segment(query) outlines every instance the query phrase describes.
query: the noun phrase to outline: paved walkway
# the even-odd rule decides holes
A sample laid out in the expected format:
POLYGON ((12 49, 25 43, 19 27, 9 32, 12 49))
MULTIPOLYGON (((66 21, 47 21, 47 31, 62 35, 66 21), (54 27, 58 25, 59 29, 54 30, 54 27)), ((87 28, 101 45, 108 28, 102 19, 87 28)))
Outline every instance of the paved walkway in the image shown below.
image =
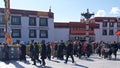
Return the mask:
MULTIPOLYGON (((111 59, 113 60, 110 60, 104 59, 100 57, 97 55, 93 55, 89 58, 85 58, 79 59, 75 57, 74 56, 76 63, 72 63, 71 60, 71 58, 69 58, 69 60, 67 64, 63 63, 65 62, 60 60, 54 59, 53 59, 50 61, 46 59, 46 67, 43 68, 120 68, 120 52, 118 52, 118 55, 117 60, 111 59)), ((27 58, 27 62, 19 61, 12 60, 8 62, 6 62, 0 61, 0 68, 42 68, 38 62, 36 66, 32 65, 34 63, 29 59, 31 58, 27 58)))

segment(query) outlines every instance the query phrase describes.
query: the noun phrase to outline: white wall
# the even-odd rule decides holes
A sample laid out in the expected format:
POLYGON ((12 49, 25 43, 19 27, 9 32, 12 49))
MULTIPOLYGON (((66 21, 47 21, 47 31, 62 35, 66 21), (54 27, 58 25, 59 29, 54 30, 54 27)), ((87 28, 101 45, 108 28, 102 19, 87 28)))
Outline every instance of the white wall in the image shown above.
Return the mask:
POLYGON ((54 40, 54 19, 50 18, 48 19, 49 23, 48 25, 49 27, 48 36, 48 40, 49 42, 53 42, 54 40))
MULTIPOLYGON (((11 25, 11 29, 21 29, 21 38, 12 38, 14 43, 15 41, 16 43, 16 39, 17 40, 28 42, 28 41, 35 40, 35 41, 40 42, 41 40, 45 40, 46 42, 50 42, 54 41, 54 19, 52 18, 48 18, 48 26, 39 26, 39 17, 36 17, 36 21, 37 25, 35 26, 29 26, 29 17, 23 16, 21 16, 21 25, 11 25), (39 30, 48 30, 48 38, 39 38, 39 30), (37 38, 29 38, 29 29, 35 29, 37 33, 37 38)), ((0 42, 4 42, 4 38, 0 38, 0 42)), ((0 27, 3 28, 5 27, 0 27)))
POLYGON ((56 41, 58 41, 63 40, 65 42, 69 40, 69 28, 55 28, 54 33, 55 42, 56 41))
POLYGON ((110 28, 109 26, 109 22, 108 25, 107 23, 108 27, 102 27, 102 22, 96 22, 100 24, 99 27, 99 29, 96 29, 94 30, 95 34, 95 41, 98 42, 102 41, 110 43, 116 41, 117 41, 117 37, 116 33, 117 29, 116 26, 117 28, 117 23, 115 23, 113 28, 110 28), (107 29, 107 35, 103 36, 105 35, 102 35, 102 31, 103 29, 107 29), (114 30, 114 35, 109 35, 109 30, 112 29, 114 30))

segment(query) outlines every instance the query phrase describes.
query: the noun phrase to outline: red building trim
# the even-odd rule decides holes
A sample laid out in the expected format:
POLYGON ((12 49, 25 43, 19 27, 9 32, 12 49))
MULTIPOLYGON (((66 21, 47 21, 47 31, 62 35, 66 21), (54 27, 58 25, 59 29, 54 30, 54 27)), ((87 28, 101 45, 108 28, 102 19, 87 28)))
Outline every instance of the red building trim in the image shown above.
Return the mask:
POLYGON ((60 23, 56 22, 54 24, 54 28, 69 28, 69 23, 64 23, 60 22, 62 23, 58 22, 60 23))
POLYGON ((114 20, 114 24, 116 21, 117 23, 119 19, 120 21, 120 18, 114 17, 96 17, 94 18, 95 22, 104 22, 102 21, 107 20, 109 22, 112 20, 114 20))
MULTIPOLYGON (((70 34, 75 35, 86 35, 86 30, 70 30, 70 34)), ((90 30, 89 33, 89 35, 95 35, 94 31, 92 30, 90 30)))
MULTIPOLYGON (((39 16, 37 17, 42 16, 48 16, 50 18, 54 18, 54 13, 52 12, 48 12, 40 11, 36 11, 26 10, 14 9, 10 9, 10 13, 13 14, 19 14, 23 16, 29 16, 30 15, 39 16)), ((3 13, 4 13, 4 8, 0 8, 0 12, 3 13)))
MULTIPOLYGON (((69 28, 70 30, 69 34, 70 33, 72 35, 86 35, 86 29, 85 31, 86 25, 86 23, 76 22, 62 23, 64 22, 55 22, 54 25, 55 28, 69 28), (80 28, 76 30, 75 30, 71 28, 80 28)), ((89 26, 90 30, 89 31, 89 35, 95 35, 94 30, 95 28, 99 28, 99 24, 94 23, 90 23, 89 26)))

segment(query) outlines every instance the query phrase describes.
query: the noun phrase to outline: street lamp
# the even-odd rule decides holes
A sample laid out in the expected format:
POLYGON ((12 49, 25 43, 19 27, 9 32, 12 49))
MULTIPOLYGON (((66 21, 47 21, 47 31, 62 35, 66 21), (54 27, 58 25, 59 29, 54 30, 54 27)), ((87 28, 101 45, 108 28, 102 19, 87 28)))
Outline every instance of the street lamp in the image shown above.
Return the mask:
POLYGON ((85 17, 86 21, 85 24, 86 22, 86 41, 89 42, 89 19, 90 19, 93 14, 94 16, 94 13, 90 13, 89 10, 88 8, 86 13, 81 13, 82 16, 85 17))

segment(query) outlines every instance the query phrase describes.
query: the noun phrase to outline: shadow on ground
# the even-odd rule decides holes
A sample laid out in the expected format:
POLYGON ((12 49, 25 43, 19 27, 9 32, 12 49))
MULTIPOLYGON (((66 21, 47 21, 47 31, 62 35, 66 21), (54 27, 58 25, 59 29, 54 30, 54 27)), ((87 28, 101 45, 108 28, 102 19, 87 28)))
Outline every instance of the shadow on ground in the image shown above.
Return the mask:
POLYGON ((113 61, 120 61, 120 58, 115 58, 117 59, 113 58, 108 60, 113 61))
POLYGON ((53 68, 49 66, 43 66, 45 67, 41 66, 35 66, 38 68, 53 68))
POLYGON ((75 66, 77 66, 79 68, 83 67, 84 68, 89 68, 87 66, 81 65, 76 63, 75 66))
POLYGON ((53 62, 60 63, 60 61, 54 60, 50 60, 53 62))
POLYGON ((102 57, 96 57, 98 56, 94 57, 90 57, 90 58, 95 59, 102 59, 102 57))
POLYGON ((16 61, 10 61, 10 63, 15 64, 13 65, 17 68, 25 68, 25 67, 21 65, 16 61))
POLYGON ((90 58, 82 58, 79 60, 82 60, 94 62, 94 60, 90 58))

